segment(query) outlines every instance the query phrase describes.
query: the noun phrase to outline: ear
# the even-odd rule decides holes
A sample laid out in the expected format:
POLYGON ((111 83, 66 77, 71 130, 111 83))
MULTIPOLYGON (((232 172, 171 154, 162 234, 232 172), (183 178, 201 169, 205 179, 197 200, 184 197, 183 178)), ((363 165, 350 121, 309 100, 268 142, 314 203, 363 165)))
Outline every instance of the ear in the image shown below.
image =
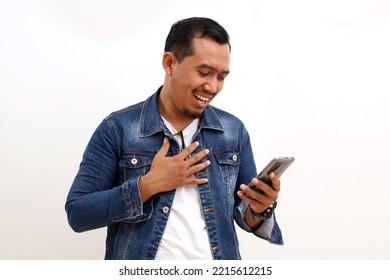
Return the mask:
POLYGON ((165 52, 163 56, 163 60, 162 61, 163 67, 166 73, 166 75, 171 76, 173 68, 176 63, 177 62, 176 57, 173 53, 169 52, 165 52))

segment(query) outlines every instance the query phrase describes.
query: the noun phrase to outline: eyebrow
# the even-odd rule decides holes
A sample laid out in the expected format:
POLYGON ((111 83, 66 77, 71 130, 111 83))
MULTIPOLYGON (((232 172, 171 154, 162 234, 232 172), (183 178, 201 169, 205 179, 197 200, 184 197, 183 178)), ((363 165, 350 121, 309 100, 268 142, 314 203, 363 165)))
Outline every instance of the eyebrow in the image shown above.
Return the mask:
MULTIPOLYGON (((202 64, 197 67, 199 69, 201 68, 210 70, 215 71, 216 71, 216 69, 208 64, 204 63, 206 64, 202 64)), ((228 70, 224 71, 221 72, 227 76, 230 72, 229 70, 228 70)))

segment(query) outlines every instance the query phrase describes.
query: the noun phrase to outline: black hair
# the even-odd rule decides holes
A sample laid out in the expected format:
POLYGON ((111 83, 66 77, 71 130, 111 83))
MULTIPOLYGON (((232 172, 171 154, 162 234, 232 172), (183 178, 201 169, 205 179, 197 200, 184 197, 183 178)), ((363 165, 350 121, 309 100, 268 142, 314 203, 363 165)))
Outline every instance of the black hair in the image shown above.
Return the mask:
POLYGON ((229 36, 227 32, 220 24, 213 20, 208 18, 200 17, 194 17, 181 20, 172 25, 171 29, 166 39, 164 52, 172 52, 176 57, 179 63, 186 57, 192 55, 194 52, 193 45, 192 43, 194 38, 202 38, 206 37, 210 38, 220 44, 228 44, 230 50, 231 48, 229 40, 229 36))

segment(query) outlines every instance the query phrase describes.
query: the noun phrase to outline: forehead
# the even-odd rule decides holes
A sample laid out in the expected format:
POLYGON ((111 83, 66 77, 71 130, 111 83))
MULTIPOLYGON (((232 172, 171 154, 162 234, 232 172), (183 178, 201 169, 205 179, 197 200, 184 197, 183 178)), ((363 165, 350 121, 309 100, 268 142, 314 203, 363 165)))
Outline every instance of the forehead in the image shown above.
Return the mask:
POLYGON ((209 38, 205 37, 203 38, 194 38, 193 41, 194 54, 188 57, 199 66, 204 65, 209 65, 214 68, 219 69, 222 71, 229 71, 230 55, 230 49, 228 44, 220 44, 209 38))

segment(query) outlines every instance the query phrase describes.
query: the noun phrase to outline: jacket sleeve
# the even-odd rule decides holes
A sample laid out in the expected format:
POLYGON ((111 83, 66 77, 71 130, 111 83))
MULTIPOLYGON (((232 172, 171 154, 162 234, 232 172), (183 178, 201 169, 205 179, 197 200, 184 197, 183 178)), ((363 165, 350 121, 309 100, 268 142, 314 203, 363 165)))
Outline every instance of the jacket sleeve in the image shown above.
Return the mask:
MULTIPOLYGON (((260 227, 254 230, 248 226, 244 219, 244 215, 249 204, 241 200, 235 193, 235 201, 234 218, 239 227, 248 232, 252 233, 258 237, 269 241, 270 243, 275 244, 282 245, 283 243, 282 233, 280 229, 276 219, 275 214, 269 219, 263 221, 260 227)), ((236 188, 236 192, 238 191, 241 183, 248 184, 257 174, 249 135, 244 127, 243 132, 241 151, 241 160, 240 169, 237 182, 236 188)))
POLYGON ((142 205, 138 184, 139 178, 127 181, 117 186, 119 169, 118 168, 119 164, 118 160, 120 151, 115 134, 109 123, 105 119, 95 131, 88 144, 85 151, 77 174, 70 189, 65 206, 69 224, 76 233, 110 225, 118 221, 135 222, 140 222, 149 218, 152 212, 152 200, 142 205))
POLYGON ((284 243, 281 231, 277 223, 275 214, 269 219, 263 221, 260 227, 254 230, 249 227, 244 220, 244 214, 249 204, 242 202, 237 208, 235 214, 235 219, 238 225, 243 229, 248 232, 252 232, 256 236, 266 240, 273 244, 283 245, 284 243))

